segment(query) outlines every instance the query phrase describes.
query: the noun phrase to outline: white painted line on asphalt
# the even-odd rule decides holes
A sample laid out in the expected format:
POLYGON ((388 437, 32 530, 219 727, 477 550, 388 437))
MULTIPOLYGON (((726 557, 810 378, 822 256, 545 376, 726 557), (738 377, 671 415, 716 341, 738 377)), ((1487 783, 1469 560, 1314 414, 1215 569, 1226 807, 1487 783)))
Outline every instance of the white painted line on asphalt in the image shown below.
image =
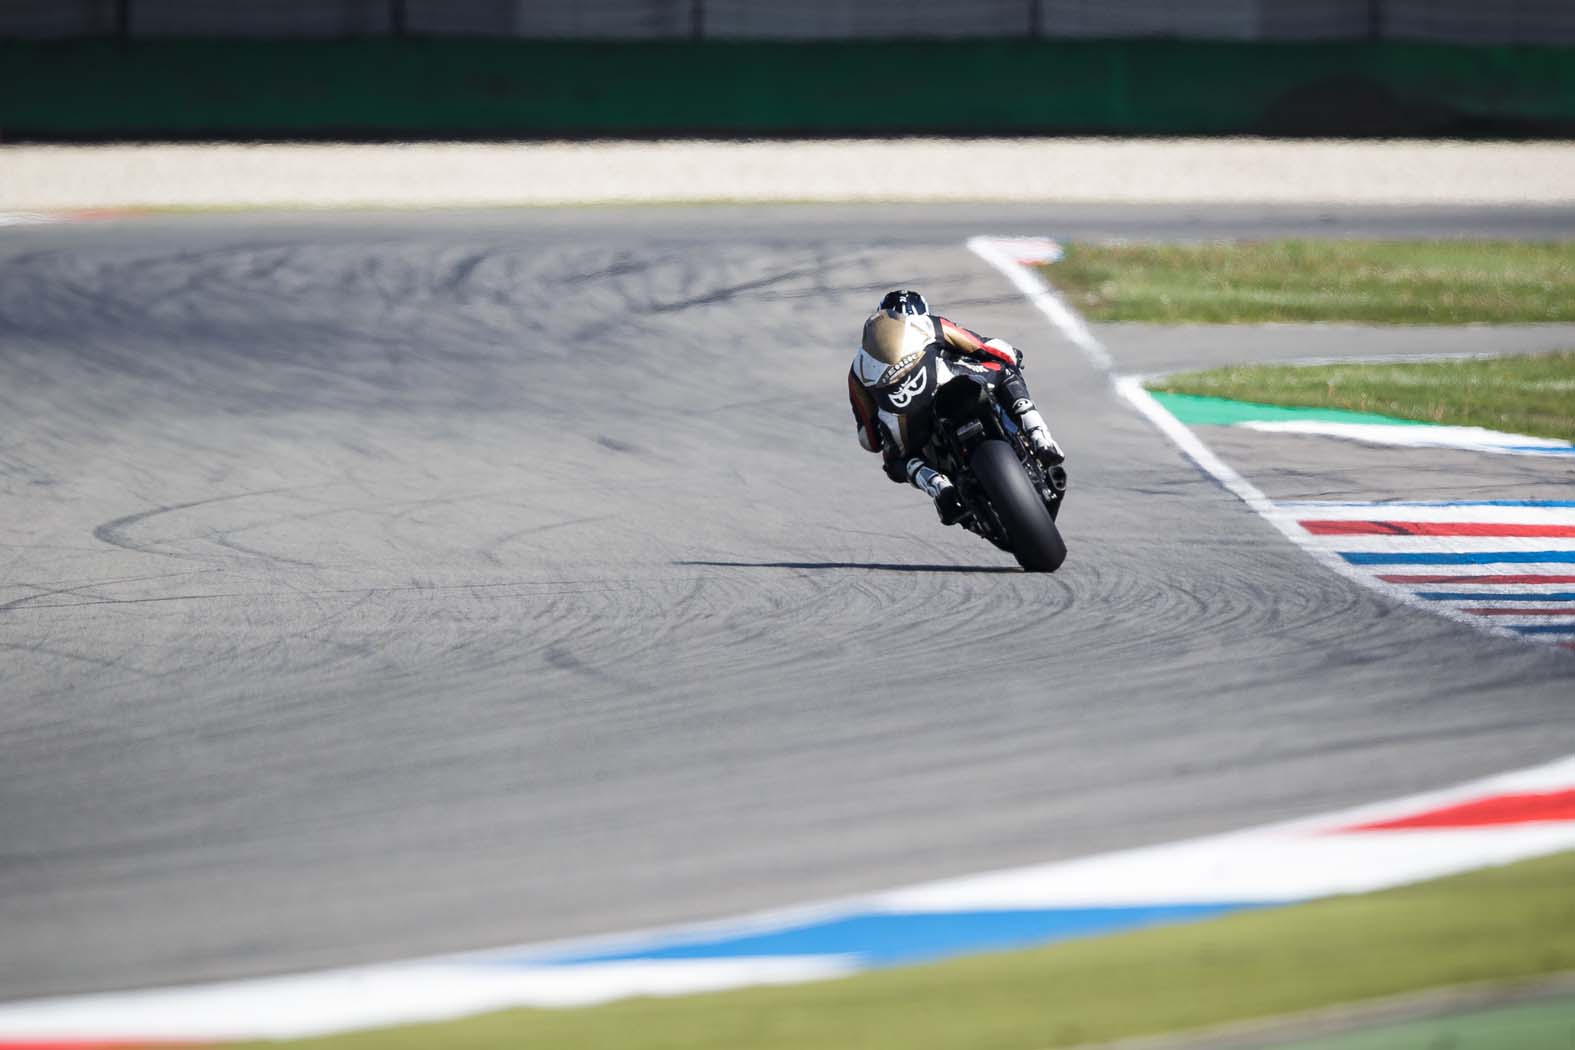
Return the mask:
POLYGON ((1430 551, 1435 552, 1483 553, 1526 551, 1529 545, 1534 550, 1566 552, 1575 549, 1575 537, 1452 536, 1404 535, 1376 532, 1367 534, 1319 534, 1318 541, 1345 552, 1358 553, 1394 552, 1401 553, 1430 551))
POLYGON ((995 876, 982 876, 885 896, 887 903, 911 912, 1133 906, 1160 901, 1175 904, 1243 902, 1288 904, 1336 895, 1366 893, 1461 872, 1460 856, 1471 853, 1474 867, 1495 866, 1575 848, 1575 829, 1553 823, 1512 828, 1455 829, 1358 835, 1291 835, 1264 830, 1153 847, 995 876))
POLYGON ((1022 264, 1021 256, 1009 250, 1013 239, 978 236, 967 241, 968 249, 1003 275, 1073 343, 1095 367, 1107 373, 1113 371, 1114 363, 1108 352, 1083 321, 1038 274, 1032 267, 1022 264))
POLYGON ((1424 501, 1353 502, 1352 501, 1279 501, 1276 506, 1301 518, 1331 520, 1372 520, 1376 517, 1388 520, 1453 523, 1486 522, 1557 525, 1566 522, 1575 506, 1575 501, 1567 501, 1563 504, 1535 501, 1478 502, 1424 501))
POLYGON ((1188 428, 1154 399, 1144 387, 1142 376, 1126 376, 1116 379, 1116 390, 1205 472, 1272 524, 1292 543, 1335 573, 1410 607, 1423 610, 1496 636, 1526 642, 1527 637, 1509 629, 1460 612, 1453 608, 1417 597, 1415 593, 1398 585, 1382 582, 1373 574, 1347 562, 1334 550, 1306 532, 1298 523, 1298 515, 1276 505, 1264 493, 1221 460, 1188 428))
POLYGON ((844 976, 859 969, 852 960, 818 956, 761 959, 631 960, 576 967, 512 967, 427 960, 177 988, 77 996, 0 1005, 0 1050, 37 1044, 50 1045, 211 1041, 299 1038, 401 1024, 433 1023, 511 1008, 568 1008, 589 1006, 628 997, 689 995, 750 985, 792 984, 844 976))
POLYGON ((1415 448, 1433 448, 1499 454, 1551 456, 1575 454, 1575 447, 1564 441, 1497 431, 1479 427, 1418 425, 1400 422, 1393 424, 1353 423, 1314 420, 1249 420, 1232 425, 1261 432, 1302 434, 1337 438, 1375 445, 1415 448))
POLYGON ((1340 555, 1341 548, 1353 552, 1357 549, 1310 535, 1299 523, 1300 514, 1277 505, 1243 476, 1223 461, 1190 429, 1152 397, 1144 387, 1144 376, 1114 376, 1114 360, 1080 315, 1066 303, 1013 246, 1025 243, 1025 239, 976 236, 967 241, 968 249, 1003 275, 1093 364, 1111 376, 1117 392, 1151 422, 1198 467, 1270 523, 1293 544, 1337 574, 1400 603, 1466 625, 1487 634, 1531 644, 1545 643, 1549 639, 1530 636, 1488 617, 1471 615, 1452 605, 1422 598, 1409 588, 1383 580, 1384 570, 1352 564, 1340 555))

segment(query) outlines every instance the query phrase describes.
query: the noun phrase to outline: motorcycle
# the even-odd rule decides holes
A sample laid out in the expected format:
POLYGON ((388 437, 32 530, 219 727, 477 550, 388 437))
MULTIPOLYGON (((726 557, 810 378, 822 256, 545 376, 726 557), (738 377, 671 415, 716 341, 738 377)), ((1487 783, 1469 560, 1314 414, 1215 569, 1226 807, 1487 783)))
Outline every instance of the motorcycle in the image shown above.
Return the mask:
POLYGON ((966 510, 958 524, 1014 556, 1025 571, 1053 573, 1063 564, 1068 550, 1055 522, 1066 493, 1067 475, 1062 466, 1043 467, 1009 407, 1001 403, 994 372, 953 359, 931 348, 919 359, 900 362, 889 371, 889 379, 872 390, 878 404, 906 418, 910 447, 922 448, 926 461, 951 478, 966 510))

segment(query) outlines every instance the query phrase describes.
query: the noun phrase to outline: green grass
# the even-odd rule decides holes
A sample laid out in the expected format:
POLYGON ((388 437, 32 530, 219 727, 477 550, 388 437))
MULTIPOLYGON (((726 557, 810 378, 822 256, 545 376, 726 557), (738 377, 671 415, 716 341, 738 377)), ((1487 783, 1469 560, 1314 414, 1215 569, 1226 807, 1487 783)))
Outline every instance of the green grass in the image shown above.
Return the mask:
POLYGON ((1442 324, 1575 321, 1575 242, 1282 240, 1256 243, 1069 245, 1063 260, 1042 268, 1047 278, 1074 306, 1095 320, 1191 323, 1314 322, 1333 321, 1442 324))
POLYGON ((750 989, 673 999, 639 999, 571 1011, 514 1010, 457 1022, 347 1035, 289 1044, 326 1050, 499 1050, 529 1047, 625 1050, 812 1050, 847 1047, 863 1050, 1041 1050, 1144 1034, 1201 1027, 1455 984, 1538 976, 1575 968, 1575 852, 1392 890, 1058 945, 1030 951, 996 954, 793 987, 750 989))
POLYGON ((1453 1016, 1382 1026, 1343 1035, 1276 1045, 1263 1050, 1572 1050, 1575 1046, 1575 999, 1564 999, 1469 1012, 1453 1016))
POLYGON ((1150 389, 1275 405, 1349 410, 1432 423, 1479 426, 1501 431, 1575 441, 1575 351, 1511 357, 1372 364, 1357 363, 1322 366, 1253 365, 1174 375, 1150 384, 1150 389))

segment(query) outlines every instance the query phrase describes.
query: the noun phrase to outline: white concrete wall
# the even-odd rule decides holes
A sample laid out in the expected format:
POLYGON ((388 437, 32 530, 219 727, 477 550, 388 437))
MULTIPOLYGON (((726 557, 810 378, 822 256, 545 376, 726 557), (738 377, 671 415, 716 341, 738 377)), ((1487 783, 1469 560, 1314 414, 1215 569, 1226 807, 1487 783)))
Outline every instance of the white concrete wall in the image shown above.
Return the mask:
POLYGON ((1575 205, 1575 143, 1358 142, 1257 140, 909 140, 894 141, 722 142, 365 145, 0 147, 0 212, 149 206, 420 207, 659 201, 847 201, 1246 202, 1291 203, 1575 205))

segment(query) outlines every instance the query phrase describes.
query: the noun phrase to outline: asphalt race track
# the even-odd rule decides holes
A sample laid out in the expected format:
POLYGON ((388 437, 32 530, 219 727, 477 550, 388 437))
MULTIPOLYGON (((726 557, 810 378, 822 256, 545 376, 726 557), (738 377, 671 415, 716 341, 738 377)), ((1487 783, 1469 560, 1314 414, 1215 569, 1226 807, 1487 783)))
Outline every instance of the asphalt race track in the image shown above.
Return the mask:
MULTIPOLYGON (((997 275, 961 247, 968 233, 1202 236, 1263 233, 1575 235, 1570 212, 1351 213, 1209 209, 659 209, 193 217, 0 231, 0 999, 251 974, 633 928, 1219 831, 1424 789, 1575 752, 1575 656, 1505 641, 1393 604, 1321 568, 1190 465, 997 275), (1067 566, 1054 577, 1027 576, 978 538, 941 527, 921 495, 889 483, 854 438, 843 379, 859 323, 881 291, 912 284, 961 322, 1025 346, 1030 383, 1071 455, 1067 566)), ((1101 333, 1123 371, 1232 360, 1251 345, 1114 327, 1101 333)), ((1281 331, 1264 337, 1267 357, 1363 352, 1363 339, 1281 331)))

